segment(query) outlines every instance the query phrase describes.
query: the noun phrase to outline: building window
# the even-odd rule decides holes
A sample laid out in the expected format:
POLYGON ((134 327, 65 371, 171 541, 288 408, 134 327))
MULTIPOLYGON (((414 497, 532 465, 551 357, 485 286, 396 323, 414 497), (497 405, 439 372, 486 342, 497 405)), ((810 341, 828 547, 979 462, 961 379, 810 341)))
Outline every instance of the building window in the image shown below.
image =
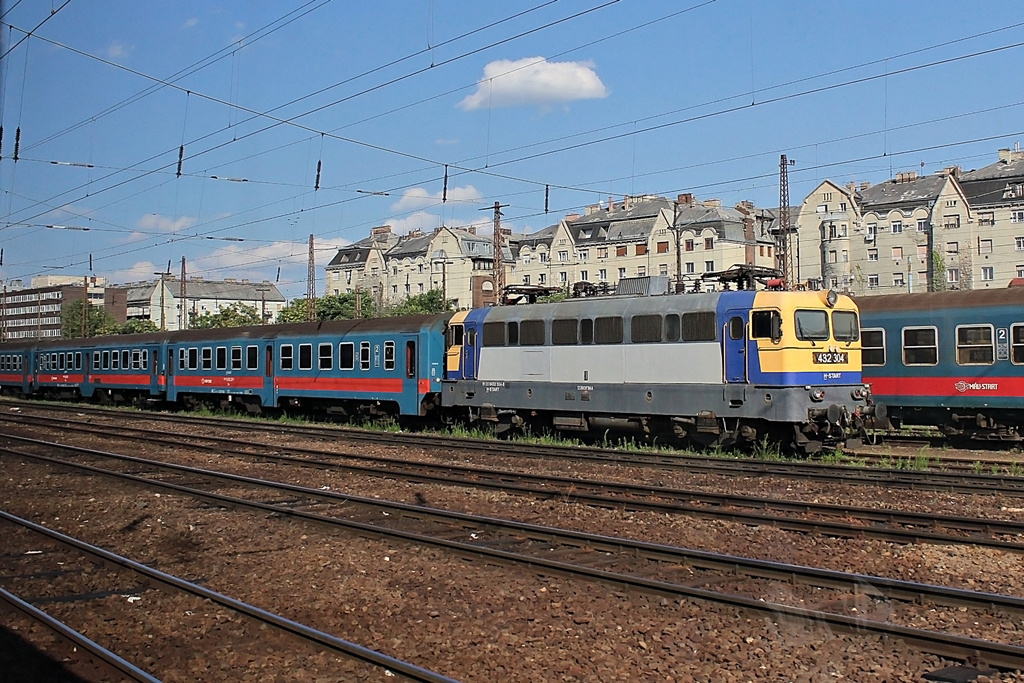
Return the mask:
POLYGON ((893 273, 893 287, 903 287, 905 284, 904 275, 901 271, 900 273, 893 273))
POLYGON ((896 221, 891 224, 891 230, 892 234, 901 234, 903 231, 903 227, 902 222, 896 221))
POLYGON ((959 253, 959 247, 958 242, 946 242, 946 253, 950 254, 954 254, 959 253))
POLYGON ((646 276, 646 267, 644 266, 638 266, 637 271, 637 275, 638 277, 642 277, 646 276))
POLYGON ((645 244, 636 244, 636 255, 639 256, 646 255, 648 250, 647 245, 645 244))
POLYGON ((946 200, 945 206, 948 208, 955 207, 957 204, 957 200, 953 199, 949 200, 946 200))
POLYGON ((661 254, 662 253, 669 253, 669 241, 657 242, 657 253, 661 254))
POLYGON ((868 249, 868 261, 879 261, 878 251, 877 249, 868 249))
POLYGON ((993 241, 990 239, 979 239, 978 254, 987 254, 992 253, 993 247, 993 241))
POLYGON ((567 282, 567 272, 565 271, 560 271, 559 274, 559 280, 560 284, 565 285, 567 282))
POLYGON ((917 224, 917 232, 927 232, 928 227, 928 223, 927 219, 918 219, 917 224))
POLYGON ((668 264, 660 264, 659 267, 659 274, 663 276, 667 276, 668 274, 668 264))
POLYGON ((529 265, 531 262, 531 255, 527 254, 523 256, 523 261, 524 265, 529 265))
POLYGON ((685 251, 689 252, 694 250, 694 240, 690 239, 686 239, 684 243, 684 247, 685 251))
POLYGON ((527 274, 523 276, 523 284, 530 284, 531 275, 527 274))
POLYGON ((709 260, 704 262, 704 272, 712 272, 715 270, 714 265, 714 260, 709 260))
POLYGON ((582 250, 578 252, 578 256, 579 260, 584 261, 588 260, 589 258, 589 250, 582 250))
POLYGON ((838 259, 837 251, 833 250, 828 252, 828 263, 836 263, 838 259))
POLYGON ((870 224, 866 226, 867 231, 866 238, 867 241, 874 241, 877 233, 877 224, 870 224))
POLYGON ((600 258, 604 258, 608 257, 608 248, 606 247, 600 247, 597 254, 599 259, 600 258))
POLYGON ((618 278, 621 279, 626 277, 626 268, 621 266, 618 270, 618 278))
POLYGON ((980 227, 989 227, 995 225, 995 217, 993 212, 984 212, 979 214, 978 223, 980 227))
POLYGON ((917 247, 917 257, 923 260, 928 258, 928 248, 925 244, 917 247))
POLYGON ((948 215, 943 217, 943 222, 944 228, 949 229, 954 229, 960 227, 960 215, 948 215))
POLYGON ((623 257, 627 255, 627 247, 625 245, 616 247, 616 257, 623 257))
POLYGON ((879 276, 876 274, 868 274, 868 288, 878 288, 879 284, 879 276))
POLYGON ((951 284, 955 284, 959 282, 960 276, 959 269, 955 268, 947 269, 947 283, 951 284))
POLYGON ((845 262, 849 262, 849 254, 848 250, 842 250, 842 261, 845 262))
POLYGON ((563 250, 558 252, 558 260, 561 262, 567 262, 568 260, 568 251, 563 250))
POLYGON ((903 257, 903 251, 902 247, 891 247, 891 256, 892 260, 901 260, 903 257))
POLYGON ((1024 278, 1024 265, 1017 265, 1016 268, 1016 277, 1020 278, 1024 278))
POLYGON ((994 280, 994 267, 982 267, 982 281, 990 281, 994 280))
POLYGON ((705 250, 712 250, 714 247, 714 237, 709 237, 704 239, 704 246, 705 250))
POLYGON ((687 262, 685 265, 685 271, 687 274, 691 274, 695 273, 695 264, 692 262, 687 262))
POLYGON ((599 270, 599 281, 603 281, 601 282, 607 281, 607 270, 603 268, 599 270))
POLYGON ((1024 237, 1015 237, 1015 247, 1017 251, 1024 251, 1024 237))
POLYGON ((1024 223, 1024 210, 1011 210, 1011 223, 1024 223))
POLYGON ((539 255, 539 259, 541 263, 544 263, 549 261, 549 254, 546 252, 541 252, 539 255))
POLYGON ((823 201, 827 202, 832 201, 833 194, 834 193, 830 191, 828 192, 824 192, 823 195, 823 201))
POLYGON ((583 270, 581 271, 580 272, 580 279, 583 281, 587 281, 589 280, 588 275, 588 271, 584 270, 583 270))
POLYGON ((546 284, 546 274, 541 272, 538 276, 538 284, 542 285, 546 284))

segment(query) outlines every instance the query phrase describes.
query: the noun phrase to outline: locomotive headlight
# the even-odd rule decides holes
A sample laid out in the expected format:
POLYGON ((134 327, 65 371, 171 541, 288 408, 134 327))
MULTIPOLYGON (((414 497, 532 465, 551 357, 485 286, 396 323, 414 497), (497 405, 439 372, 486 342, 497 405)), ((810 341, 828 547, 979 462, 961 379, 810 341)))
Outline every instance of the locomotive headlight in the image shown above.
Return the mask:
POLYGON ((820 389, 814 389, 809 392, 809 395, 812 401, 816 402, 820 402, 824 399, 825 395, 825 390, 818 388, 820 389))
POLYGON ((863 387, 859 387, 851 391, 851 395, 854 400, 867 399, 870 395, 870 389, 868 385, 864 385, 863 387))
POLYGON ((826 305, 829 307, 834 307, 838 300, 838 295, 835 291, 830 289, 827 293, 826 298, 826 305))

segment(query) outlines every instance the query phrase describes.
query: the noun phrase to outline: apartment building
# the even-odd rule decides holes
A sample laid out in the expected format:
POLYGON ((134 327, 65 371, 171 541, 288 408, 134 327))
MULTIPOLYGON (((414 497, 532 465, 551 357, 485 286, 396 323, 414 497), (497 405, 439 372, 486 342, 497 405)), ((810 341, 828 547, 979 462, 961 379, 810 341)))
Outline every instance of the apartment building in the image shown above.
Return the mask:
POLYGON ((24 287, 22 281, 14 281, 4 285, 0 294, 0 340, 43 339, 61 338, 63 307, 73 301, 87 299, 91 305, 104 306, 120 323, 125 321, 125 303, 123 298, 106 286, 107 282, 105 278, 93 276, 39 276, 31 279, 29 287, 24 287))
POLYGON ((151 320, 158 329, 169 331, 187 329, 192 317, 208 313, 212 314, 236 304, 242 304, 255 308, 261 315, 265 323, 272 323, 286 303, 285 298, 275 285, 265 280, 259 283, 253 283, 246 279, 207 280, 201 277, 186 277, 183 288, 180 277, 164 277, 152 282, 141 282, 119 285, 115 289, 123 291, 126 299, 126 319, 151 320))

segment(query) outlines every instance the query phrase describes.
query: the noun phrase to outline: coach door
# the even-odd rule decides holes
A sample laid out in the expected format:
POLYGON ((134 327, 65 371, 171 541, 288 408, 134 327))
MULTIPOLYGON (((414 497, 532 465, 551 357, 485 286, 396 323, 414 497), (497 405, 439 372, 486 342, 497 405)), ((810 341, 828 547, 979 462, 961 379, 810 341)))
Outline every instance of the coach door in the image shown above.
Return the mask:
POLYGON ((723 334, 725 381, 729 383, 747 383, 747 321, 748 311, 744 309, 731 309, 726 312, 723 334))

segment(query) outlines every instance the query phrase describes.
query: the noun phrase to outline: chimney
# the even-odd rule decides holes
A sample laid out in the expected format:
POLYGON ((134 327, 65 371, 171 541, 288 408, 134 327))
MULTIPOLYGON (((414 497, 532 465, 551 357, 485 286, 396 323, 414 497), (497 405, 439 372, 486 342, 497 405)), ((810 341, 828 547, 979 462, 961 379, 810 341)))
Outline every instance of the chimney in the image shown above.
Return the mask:
POLYGON ((578 219, 582 216, 578 213, 570 213, 572 214, 567 214, 565 218, 566 221, 573 221, 578 219))
POLYGON ((691 193, 683 193, 678 195, 677 202, 681 205, 689 206, 693 205, 694 201, 694 195, 691 193))
POLYGON ((1011 163, 1009 162, 1024 160, 1024 151, 1021 150, 1019 143, 1016 143, 1014 149, 1012 150, 1008 148, 998 150, 998 158, 1000 162, 1007 163, 1011 163))
POLYGON ((412 238, 421 237, 423 234, 422 230, 417 228, 418 229, 413 229, 409 231, 408 236, 408 237, 412 238))
POLYGON ((624 195, 623 208, 625 211, 631 208, 632 199, 630 195, 624 195))
POLYGON ((392 229, 390 225, 384 225, 380 226, 371 228, 370 235, 371 237, 376 236, 387 235, 391 233, 392 229))
POLYGON ((468 233, 472 235, 476 235, 477 234, 477 230, 476 226, 468 226, 465 228, 468 233))
POLYGON ((721 208, 721 200, 712 198, 712 199, 703 200, 702 205, 706 208, 721 208))
POLYGON ((959 178, 962 170, 959 165, 953 165, 945 168, 937 174, 946 177, 950 177, 959 178))
POLYGON ((750 215, 754 209, 754 205, 751 201, 747 200, 743 200, 735 205, 735 209, 741 213, 745 216, 750 215))
POLYGON ((609 212, 611 212, 615 210, 614 201, 613 197, 609 196, 608 211, 609 212))
POLYGON ((860 186, 860 191, 864 191, 871 187, 871 183, 867 181, 861 181, 860 186))
POLYGON ((845 188, 852 193, 856 191, 857 186, 855 181, 848 181, 850 182, 846 183, 845 188))

